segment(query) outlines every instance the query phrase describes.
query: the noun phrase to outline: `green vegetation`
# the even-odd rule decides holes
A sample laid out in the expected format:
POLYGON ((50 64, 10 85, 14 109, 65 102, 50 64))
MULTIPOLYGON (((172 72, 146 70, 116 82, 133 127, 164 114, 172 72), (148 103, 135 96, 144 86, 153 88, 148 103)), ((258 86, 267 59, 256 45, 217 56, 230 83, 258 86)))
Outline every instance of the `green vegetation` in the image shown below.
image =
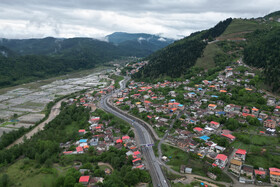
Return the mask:
POLYGON ((261 23, 258 22, 253 20, 239 19, 233 19, 231 24, 226 28, 224 32, 221 36, 222 37, 232 37, 234 34, 234 37, 240 36, 240 34, 244 35, 246 31, 247 32, 251 32, 261 28, 264 28, 265 26, 265 24, 261 23), (228 35, 230 36, 227 36, 228 35))
POLYGON ((270 167, 275 167, 279 168, 280 166, 280 150, 278 146, 280 141, 278 137, 271 136, 255 135, 250 134, 246 133, 238 133, 236 132, 232 135, 236 136, 236 140, 231 146, 238 148, 244 149, 248 152, 245 163, 254 166, 255 168, 262 167, 267 169, 270 167))
MULTIPOLYGON (((52 169, 48 168, 40 167, 37 166, 35 161, 28 159, 22 159, 11 165, 5 170, 4 169, 5 173, 1 176, 3 181, 3 177, 6 173, 7 177, 8 183, 11 186, 45 186, 50 187, 54 185, 53 182, 54 184, 55 179, 59 173, 56 169, 52 168, 52 169)), ((62 173, 59 174, 61 174, 65 173, 66 169, 65 168, 61 168, 62 173)))
POLYGON ((273 91, 275 92, 279 91, 280 85, 280 71, 279 73, 280 65, 280 52, 279 54, 280 46, 280 27, 276 27, 269 30, 263 31, 258 30, 251 34, 248 38, 248 44, 244 50, 244 61, 249 65, 262 69, 265 77, 265 82, 270 86, 271 86, 273 91))
POLYGON ((150 82, 154 79, 164 78, 168 77, 173 78, 179 78, 185 75, 189 69, 191 67, 195 65, 197 59, 202 55, 203 51, 206 46, 206 42, 202 41, 207 38, 209 41, 223 33, 226 28, 230 23, 232 19, 231 18, 219 23, 214 27, 208 30, 191 34, 190 36, 175 42, 163 49, 155 53, 149 57, 149 64, 141 68, 139 72, 133 75, 133 78, 142 80, 150 82))
POLYGON ((206 177, 207 172, 210 170, 216 174, 218 178, 216 179, 219 181, 231 182, 231 179, 220 170, 219 168, 214 171, 212 171, 212 167, 210 163, 208 162, 206 158, 202 160, 199 159, 199 156, 193 153, 188 153, 183 151, 183 150, 164 144, 162 144, 162 149, 163 155, 168 157, 169 161, 166 163, 171 166, 172 169, 178 172, 180 172, 180 167, 181 165, 185 165, 188 167, 192 168, 192 173, 206 177))
POLYGON ((116 89, 120 88, 119 82, 125 78, 122 76, 117 75, 113 74, 109 77, 115 81, 114 86, 116 89))
POLYGON ((202 57, 198 58, 195 64, 195 66, 201 68, 205 69, 209 69, 215 67, 216 63, 215 65, 214 57, 218 54, 223 52, 222 51, 217 45, 213 43, 214 44, 208 44, 204 50, 203 53, 202 57))

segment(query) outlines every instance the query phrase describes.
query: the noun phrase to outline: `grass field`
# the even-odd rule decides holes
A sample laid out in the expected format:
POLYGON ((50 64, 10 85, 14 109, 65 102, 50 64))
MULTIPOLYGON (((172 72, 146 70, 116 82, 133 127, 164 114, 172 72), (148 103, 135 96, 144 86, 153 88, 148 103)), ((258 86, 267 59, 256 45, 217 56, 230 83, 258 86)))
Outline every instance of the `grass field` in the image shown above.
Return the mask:
POLYGON ((1 175, 5 173, 9 176, 9 181, 13 182, 11 186, 21 186, 25 187, 34 186, 42 186, 49 187, 53 186, 53 183, 59 174, 63 174, 66 172, 66 168, 62 167, 58 170, 54 168, 50 169, 45 169, 38 167, 36 167, 35 161, 30 160, 27 162, 23 160, 25 159, 21 159, 16 162, 10 166, 8 168, 1 171, 0 174, 1 175))
POLYGON ((164 144, 161 145, 163 155, 166 156, 167 156, 170 161, 167 162, 167 164, 171 166, 174 170, 179 172, 180 170, 180 166, 183 165, 187 165, 189 161, 189 157, 188 153, 185 152, 177 148, 164 144))
POLYGON ((266 27, 267 27, 267 25, 260 23, 256 21, 251 20, 237 19, 233 19, 232 23, 230 24, 221 36, 222 37, 226 37, 228 35, 236 33, 245 32, 251 32, 256 30, 257 29, 262 29, 266 27))
POLYGON ((202 57, 198 58, 195 65, 196 67, 200 67, 205 69, 209 69, 215 67, 215 64, 214 59, 215 55, 219 53, 223 53, 222 51, 216 44, 212 43, 213 44, 208 44, 204 50, 203 55, 202 57))
POLYGON ((0 123, 0 127, 5 127, 5 126, 14 124, 14 122, 11 122, 7 121, 9 122, 5 122, 1 124, 0 123))
POLYGON ((271 167, 280 167, 280 149, 278 145, 279 145, 279 138, 277 137, 272 136, 254 135, 250 135, 246 134, 238 133, 238 137, 239 137, 231 146, 238 148, 245 149, 247 152, 246 162, 245 163, 253 166, 257 168, 258 167, 268 168, 271 167), (246 138, 247 137, 250 141, 246 143, 242 142, 242 139, 240 141, 240 138, 246 138))

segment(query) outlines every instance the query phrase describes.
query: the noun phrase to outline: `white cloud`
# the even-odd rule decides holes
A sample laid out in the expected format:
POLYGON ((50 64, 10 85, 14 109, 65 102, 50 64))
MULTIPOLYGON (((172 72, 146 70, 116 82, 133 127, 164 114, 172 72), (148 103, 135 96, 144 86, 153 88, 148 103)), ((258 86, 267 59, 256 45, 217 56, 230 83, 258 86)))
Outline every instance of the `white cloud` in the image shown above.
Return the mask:
POLYGON ((220 21, 230 17, 244 18, 259 17, 279 9, 280 5, 277 0, 269 0, 265 1, 259 0, 250 0, 246 1, 238 0, 227 1, 221 0, 178 0, 174 1, 166 0, 145 0, 141 1, 131 0, 82 0, 78 1, 74 0, 55 0, 57 1, 41 0, 36 1, 30 0, 0 0, 0 37, 13 38, 24 38, 53 36, 56 37, 86 37, 101 38, 105 39, 104 36, 113 32, 119 31, 135 33, 150 33, 154 34, 161 33, 161 37, 169 37, 176 38, 188 35, 195 31, 206 29, 213 26, 220 21))

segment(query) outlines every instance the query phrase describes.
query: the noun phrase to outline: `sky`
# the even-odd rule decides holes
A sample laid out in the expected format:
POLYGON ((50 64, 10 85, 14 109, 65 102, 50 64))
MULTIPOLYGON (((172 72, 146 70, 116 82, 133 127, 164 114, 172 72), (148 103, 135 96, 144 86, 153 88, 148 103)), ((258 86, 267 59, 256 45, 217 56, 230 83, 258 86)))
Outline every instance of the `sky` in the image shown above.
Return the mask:
POLYGON ((198 31, 212 27, 220 21, 230 17, 235 18, 245 18, 260 17, 265 15, 274 11, 280 10, 280 0, 184 0, 0 0, 0 38, 17 38, 21 39, 30 38, 41 38, 50 36, 62 38, 81 37, 88 37, 101 39, 114 32, 144 33, 157 34, 166 37, 178 39, 188 35, 193 32, 198 31))

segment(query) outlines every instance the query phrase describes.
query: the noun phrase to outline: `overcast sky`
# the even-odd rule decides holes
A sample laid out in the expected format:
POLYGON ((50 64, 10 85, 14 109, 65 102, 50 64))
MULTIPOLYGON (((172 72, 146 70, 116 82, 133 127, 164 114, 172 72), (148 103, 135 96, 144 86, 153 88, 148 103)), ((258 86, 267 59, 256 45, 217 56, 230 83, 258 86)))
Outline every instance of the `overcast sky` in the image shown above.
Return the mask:
POLYGON ((216 23, 229 17, 236 18, 250 18, 263 16, 274 11, 280 10, 280 0, 185 0, 0 0, 0 38, 40 38, 49 36, 69 38, 70 37, 84 37, 101 38, 108 34, 119 31, 134 33, 146 33, 159 34, 166 37, 177 38, 188 35, 195 31, 206 29, 215 25, 216 23))

